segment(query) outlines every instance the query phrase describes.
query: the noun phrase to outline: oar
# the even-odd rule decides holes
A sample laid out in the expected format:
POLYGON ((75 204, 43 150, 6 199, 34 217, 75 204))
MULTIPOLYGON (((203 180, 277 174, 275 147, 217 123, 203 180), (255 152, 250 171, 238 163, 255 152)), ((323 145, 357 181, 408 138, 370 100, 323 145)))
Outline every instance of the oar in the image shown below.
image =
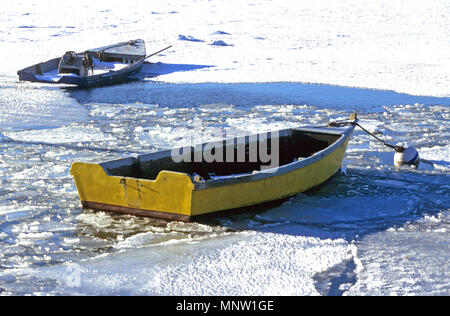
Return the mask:
POLYGON ((169 46, 159 51, 149 55, 144 58, 144 60, 145 60, 162 52, 172 47, 172 45, 169 46))

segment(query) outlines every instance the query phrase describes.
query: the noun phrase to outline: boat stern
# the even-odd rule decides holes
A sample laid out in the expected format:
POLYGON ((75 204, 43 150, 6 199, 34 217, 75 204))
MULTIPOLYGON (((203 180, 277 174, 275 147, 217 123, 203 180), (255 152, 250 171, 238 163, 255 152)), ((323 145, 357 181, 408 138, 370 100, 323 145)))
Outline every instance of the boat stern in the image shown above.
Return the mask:
POLYGON ((189 221, 191 214, 191 199, 194 186, 189 176, 183 173, 167 171, 161 171, 155 180, 150 180, 128 177, 110 175, 100 164, 96 164, 75 162, 72 166, 70 171, 74 179, 83 207, 98 210, 132 214, 142 216, 161 218, 169 220, 174 220, 189 221))

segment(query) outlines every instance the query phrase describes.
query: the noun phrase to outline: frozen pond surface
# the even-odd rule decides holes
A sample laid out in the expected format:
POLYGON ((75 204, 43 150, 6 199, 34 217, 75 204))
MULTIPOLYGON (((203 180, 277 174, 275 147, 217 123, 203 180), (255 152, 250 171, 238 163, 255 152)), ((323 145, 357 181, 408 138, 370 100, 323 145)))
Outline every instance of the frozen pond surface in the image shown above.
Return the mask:
MULTIPOLYGON (((79 115, 68 117, 58 126, 54 126, 58 113, 48 126, 34 127, 34 122, 10 121, 2 127, 0 173, 1 272, 0 287, 5 294, 45 293, 50 294, 148 294, 152 295, 213 294, 288 294, 448 294, 449 200, 449 155, 448 136, 449 98, 416 97, 389 92, 355 89, 354 98, 348 100, 361 116, 361 125, 380 131, 389 142, 407 141, 435 165, 425 163, 414 169, 395 170, 392 165, 393 153, 358 130, 354 133, 344 163, 345 171, 317 191, 297 196, 277 207, 259 212, 220 218, 203 223, 184 224, 82 211, 69 169, 73 161, 104 161, 184 144, 193 132, 194 118, 201 118, 209 139, 218 139, 223 131, 246 133, 314 123, 325 123, 331 118, 343 118, 351 112, 340 102, 343 98, 338 87, 291 84, 162 84, 147 82, 136 82, 119 86, 85 90, 48 88, 67 104, 79 104, 72 109, 79 115), (67 279, 70 275, 70 262, 81 266, 81 287, 67 287, 67 279), (307 89, 337 92, 316 97, 307 89), (375 106, 378 98, 386 105, 375 106)), ((32 106, 33 117, 39 117, 54 101, 43 101, 32 106)), ((10 82, 21 89, 39 93, 36 87, 10 82)), ((351 88, 341 88, 345 95, 351 88)))
POLYGON ((121 4, 109 10, 86 0, 87 8, 78 25, 67 25, 68 16, 55 14, 49 18, 44 5, 6 1, 1 21, 0 40, 10 61, 0 73, 0 295, 45 294, 186 295, 450 295, 450 127, 450 100, 448 62, 448 19, 444 17, 445 1, 438 1, 431 6, 420 1, 410 6, 381 1, 363 7, 358 1, 341 4, 320 0, 307 7, 296 1, 283 6, 269 0, 257 5, 245 2, 247 9, 232 13, 236 4, 185 1, 170 3, 156 1, 150 9, 146 1, 137 3, 139 10, 121 4), (201 134, 193 129, 198 119, 203 123, 205 139, 220 139, 224 132, 243 134, 303 125, 327 123, 331 119, 344 118, 356 110, 363 125, 391 143, 405 142, 416 147, 424 160, 417 169, 394 169, 392 152, 358 129, 352 136, 341 173, 317 191, 299 195, 275 208, 188 224, 124 216, 82 210, 69 168, 74 161, 100 162, 182 145, 201 134), (85 90, 17 82, 16 70, 71 49, 97 47, 99 36, 110 42, 143 37, 154 51, 169 40, 176 41, 177 48, 144 67, 140 80, 122 85, 85 90), (149 15, 163 31, 147 34, 149 15), (416 46, 426 41, 426 51, 416 46))

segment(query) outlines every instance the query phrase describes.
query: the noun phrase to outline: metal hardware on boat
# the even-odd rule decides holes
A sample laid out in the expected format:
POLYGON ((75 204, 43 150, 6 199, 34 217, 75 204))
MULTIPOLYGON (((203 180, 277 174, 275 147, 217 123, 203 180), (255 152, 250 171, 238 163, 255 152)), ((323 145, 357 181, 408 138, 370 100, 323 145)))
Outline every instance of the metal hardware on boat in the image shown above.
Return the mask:
POLYGON ((124 192, 125 198, 129 206, 139 206, 139 205, 141 198, 141 189, 143 186, 139 181, 139 180, 136 181, 137 187, 138 188, 135 188, 131 186, 126 183, 126 178, 122 178, 119 183, 119 184, 123 185, 124 192), (127 187, 129 187, 136 190, 138 194, 137 199, 134 201, 129 201, 127 187))

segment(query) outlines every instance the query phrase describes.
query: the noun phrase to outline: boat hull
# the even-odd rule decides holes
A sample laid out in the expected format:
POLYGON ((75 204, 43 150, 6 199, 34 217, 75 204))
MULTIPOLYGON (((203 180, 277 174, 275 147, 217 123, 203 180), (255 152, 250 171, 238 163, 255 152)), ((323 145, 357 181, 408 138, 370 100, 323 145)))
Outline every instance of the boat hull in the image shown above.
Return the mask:
MULTIPOLYGON (((53 84, 59 84, 74 85, 85 88, 103 86, 122 83, 133 80, 130 77, 138 73, 143 69, 144 58, 136 63, 118 71, 97 75, 83 77, 71 76, 62 76, 56 79, 48 78, 39 75, 30 71, 24 70, 18 72, 20 82, 21 81, 25 81, 42 83, 53 84)), ((33 66, 38 68, 38 65, 33 66)), ((52 60, 48 62, 54 62, 52 60)))
MULTIPOLYGON (((75 54, 79 58, 85 54, 93 58, 97 58, 100 52, 107 54, 108 58, 115 61, 122 60, 120 69, 109 69, 100 73, 94 71, 95 66, 90 73, 84 75, 69 73, 59 73, 62 68, 63 58, 56 58, 37 64, 25 68, 17 72, 20 81, 24 81, 54 84, 74 85, 85 88, 108 85, 116 84, 134 80, 132 76, 140 72, 143 66, 146 56, 145 42, 142 40, 137 40, 89 50, 84 53, 75 54)), ((94 65, 98 62, 104 66, 104 62, 97 60, 94 65)))
POLYGON ((223 181, 206 181, 197 183, 186 173, 167 171, 161 171, 155 180, 110 175, 102 164, 74 163, 70 170, 75 180, 83 207, 99 210, 123 213, 188 222, 207 215, 216 214, 225 211, 238 209, 242 210, 248 207, 279 201, 321 185, 338 172, 341 166, 353 127, 348 127, 341 135, 338 140, 331 145, 308 158, 282 166, 278 168, 259 172, 243 177, 230 178, 223 181))
POLYGON ((296 194, 307 191, 325 182, 329 179, 340 169, 347 145, 347 141, 334 152, 311 164, 278 174, 274 174, 266 178, 259 180, 212 188, 199 189, 193 190, 192 196, 191 217, 199 216, 214 212, 245 207, 278 200, 296 195, 296 194))

